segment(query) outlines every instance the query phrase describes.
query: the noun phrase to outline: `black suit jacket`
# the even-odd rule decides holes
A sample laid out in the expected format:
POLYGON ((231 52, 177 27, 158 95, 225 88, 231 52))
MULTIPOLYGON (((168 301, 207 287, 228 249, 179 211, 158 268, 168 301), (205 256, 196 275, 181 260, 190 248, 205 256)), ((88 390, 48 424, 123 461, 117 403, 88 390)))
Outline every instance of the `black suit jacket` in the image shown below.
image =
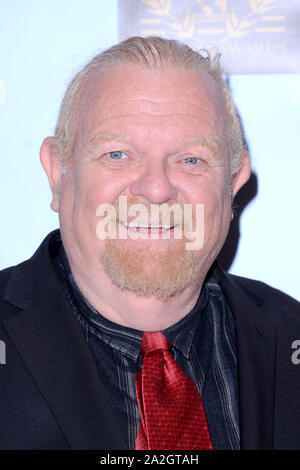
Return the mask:
MULTIPOLYGON (((0 339, 6 343, 6 363, 0 365, 0 449, 127 449, 109 403, 109 399, 79 324, 75 318, 50 260, 49 249, 53 234, 49 234, 32 258, 18 266, 6 269, 0 273, 0 339)), ((292 343, 300 338, 300 304, 283 293, 262 283, 226 274, 218 265, 215 271, 234 316, 237 337, 239 402, 241 443, 241 449, 300 449, 300 366, 292 362, 292 343)))

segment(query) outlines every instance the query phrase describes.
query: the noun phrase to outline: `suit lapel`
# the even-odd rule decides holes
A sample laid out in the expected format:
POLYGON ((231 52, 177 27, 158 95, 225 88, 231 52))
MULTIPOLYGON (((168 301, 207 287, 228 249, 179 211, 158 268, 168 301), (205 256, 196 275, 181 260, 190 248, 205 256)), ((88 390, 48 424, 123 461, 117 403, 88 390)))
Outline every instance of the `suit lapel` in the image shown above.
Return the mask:
POLYGON ((238 363, 238 383, 239 395, 240 427, 241 449, 271 449, 273 445, 275 368, 276 358, 276 331, 270 320, 270 312, 261 309, 263 300, 242 290, 232 277, 222 272, 218 267, 219 281, 230 306, 234 318, 236 331, 238 363))
POLYGON ((28 262, 24 263, 9 281, 5 300, 16 304, 24 311, 14 308, 17 313, 4 320, 4 325, 15 344, 18 351, 72 449, 126 449, 119 427, 116 421, 103 385, 78 321, 75 318, 48 258, 48 270, 45 266, 46 260, 41 252, 28 262), (47 273, 40 272, 45 269, 47 273))

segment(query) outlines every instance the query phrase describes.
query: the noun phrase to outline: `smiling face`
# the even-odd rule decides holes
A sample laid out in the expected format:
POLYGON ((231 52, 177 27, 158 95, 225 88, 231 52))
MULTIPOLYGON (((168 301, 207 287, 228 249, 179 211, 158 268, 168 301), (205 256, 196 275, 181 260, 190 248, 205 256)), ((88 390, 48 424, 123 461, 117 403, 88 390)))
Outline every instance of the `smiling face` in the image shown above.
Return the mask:
POLYGON ((62 238, 73 272, 80 278, 95 285, 104 280, 139 295, 149 296, 153 295, 163 300, 184 290, 192 283, 205 276, 224 243, 230 222, 232 197, 249 176, 249 168, 245 162, 240 172, 232 179, 226 147, 226 125, 223 101, 211 77, 171 68, 149 70, 134 65, 125 67, 116 66, 93 74, 80 98, 78 123, 72 162, 67 174, 61 175, 55 159, 45 151, 44 166, 52 184, 58 186, 58 194, 52 204, 53 209, 59 211, 62 238), (148 207, 157 207, 165 203, 191 204, 195 218, 197 204, 204 204, 204 244, 201 249, 192 251, 186 250, 186 239, 174 239, 172 222, 170 228, 160 229, 149 222, 145 228, 126 228, 125 222, 118 226, 121 233, 128 232, 126 239, 100 240, 95 233, 99 220, 97 209, 103 202, 117 206, 120 196, 127 196, 128 206, 134 203, 141 203, 148 207), (130 232, 146 232, 156 236, 134 240, 130 236, 130 232), (162 236, 163 231, 170 232, 166 240, 162 236))

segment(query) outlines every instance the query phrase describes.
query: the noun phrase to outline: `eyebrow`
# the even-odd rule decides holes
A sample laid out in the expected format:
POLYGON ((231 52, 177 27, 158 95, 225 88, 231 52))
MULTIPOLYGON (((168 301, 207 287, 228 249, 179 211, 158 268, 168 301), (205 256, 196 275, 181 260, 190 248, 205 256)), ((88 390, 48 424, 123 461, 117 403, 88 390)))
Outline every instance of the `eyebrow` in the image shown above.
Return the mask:
POLYGON ((99 145, 114 141, 117 142, 129 142, 131 139, 127 136, 126 136, 119 134, 104 132, 100 132, 96 134, 90 139, 89 139, 85 145, 88 152, 93 152, 94 149, 99 145))
POLYGON ((213 151, 214 157, 221 159, 223 154, 222 150, 224 143, 224 142, 220 137, 216 136, 212 136, 206 137, 200 135, 196 135, 194 136, 190 136, 185 138, 184 142, 188 144, 190 143, 194 145, 202 145, 209 148, 213 151))
MULTIPOLYGON (((202 145, 211 149, 215 158, 221 159, 222 155, 221 149, 222 149, 224 143, 222 139, 217 136, 204 136, 197 135, 193 136, 188 136, 183 139, 184 144, 202 145)), ((125 143, 133 141, 130 137, 121 134, 115 133, 103 132, 101 131, 88 140, 86 144, 86 148, 89 153, 93 153, 94 149, 99 145, 111 142, 116 142, 125 143)))

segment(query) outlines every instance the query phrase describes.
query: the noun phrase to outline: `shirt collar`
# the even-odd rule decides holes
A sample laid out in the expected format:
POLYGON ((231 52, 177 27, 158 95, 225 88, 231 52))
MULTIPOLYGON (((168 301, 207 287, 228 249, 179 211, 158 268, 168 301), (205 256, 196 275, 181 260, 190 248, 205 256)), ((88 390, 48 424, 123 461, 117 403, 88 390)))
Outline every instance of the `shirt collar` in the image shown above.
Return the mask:
MULTIPOLYGON (((137 362, 139 358, 143 332, 114 323, 101 315, 88 301, 84 296, 76 284, 72 274, 71 269, 62 244, 59 251, 52 255, 53 261, 68 298, 73 308, 75 315, 84 326, 108 345, 137 362)), ((195 334, 198 328, 201 315, 207 305, 208 299, 208 290, 206 284, 204 284, 195 306, 185 317, 175 324, 168 328, 162 331, 175 348, 182 352, 188 359, 195 334)))
POLYGON ((174 348, 175 348, 181 351, 188 360, 190 352, 195 334, 198 329, 200 320, 207 304, 208 300, 208 293, 206 285, 204 283, 202 289, 195 306, 188 314, 178 322, 170 327, 162 331, 162 332, 172 344, 174 348))

